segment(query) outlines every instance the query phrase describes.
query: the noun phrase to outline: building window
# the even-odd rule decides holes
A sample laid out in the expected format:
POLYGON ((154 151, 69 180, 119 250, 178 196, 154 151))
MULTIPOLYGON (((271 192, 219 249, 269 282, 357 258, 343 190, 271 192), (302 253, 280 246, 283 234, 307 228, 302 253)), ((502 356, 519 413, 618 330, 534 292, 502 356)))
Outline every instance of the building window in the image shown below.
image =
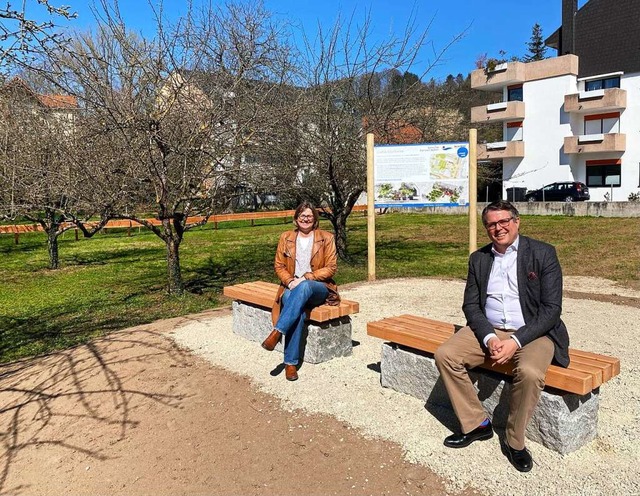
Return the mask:
POLYGON ((620 112, 613 112, 613 113, 586 115, 584 118, 584 134, 587 135, 596 134, 615 133, 619 133, 619 124, 620 112))
POLYGON ((620 76, 601 79, 586 81, 585 84, 585 91, 589 91, 596 90, 612 88, 620 88, 620 76))
POLYGON ((522 129, 523 123, 521 120, 516 122, 508 122, 506 125, 506 141, 523 141, 523 133, 522 129))
POLYGON ((523 101, 523 86, 521 85, 514 85, 512 86, 508 86, 507 91, 507 101, 523 101))
POLYGON ((586 163, 587 187, 621 187, 621 160, 587 160, 586 163))

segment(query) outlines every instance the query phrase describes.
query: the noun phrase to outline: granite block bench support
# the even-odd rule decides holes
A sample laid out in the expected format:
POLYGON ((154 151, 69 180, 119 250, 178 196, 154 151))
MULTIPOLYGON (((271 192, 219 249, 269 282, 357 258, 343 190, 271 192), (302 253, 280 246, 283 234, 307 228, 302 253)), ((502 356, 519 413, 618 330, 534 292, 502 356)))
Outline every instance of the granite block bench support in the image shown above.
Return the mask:
MULTIPOLYGON (((575 451, 596 437, 599 400, 599 386, 620 373, 620 364, 617 358, 570 349, 571 365, 566 369, 551 364, 546 375, 546 385, 526 432, 527 437, 563 454, 575 451)), ((433 407, 451 409, 449 399, 432 356, 438 347, 461 326, 410 315, 404 315, 367 323, 367 334, 388 341, 382 345, 381 368, 381 385, 417 397, 433 407)), ((469 372, 483 405, 497 427, 505 428, 508 411, 508 399, 511 387, 512 365, 492 366, 491 360, 487 359, 484 364, 469 372)))
MULTIPOLYGON (((348 356, 352 355, 352 329, 350 315, 359 312, 359 303, 343 299, 338 306, 321 305, 308 311, 308 319, 305 325, 301 342, 302 352, 301 356, 304 362, 316 364, 338 357, 348 356)), ((271 317, 271 310, 275 301, 278 285, 259 281, 224 287, 224 295, 234 300, 232 304, 233 320, 233 332, 252 341, 261 342, 266 338, 273 328, 271 317)), ((274 350, 284 352, 283 339, 274 350)))

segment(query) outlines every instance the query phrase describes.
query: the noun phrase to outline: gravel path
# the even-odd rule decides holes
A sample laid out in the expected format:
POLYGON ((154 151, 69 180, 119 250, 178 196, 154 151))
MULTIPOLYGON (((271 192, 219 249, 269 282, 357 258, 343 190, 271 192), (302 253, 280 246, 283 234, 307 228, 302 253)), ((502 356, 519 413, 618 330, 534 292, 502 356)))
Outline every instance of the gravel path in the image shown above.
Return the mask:
MULTIPOLYGON (((421 400, 380 387, 379 374, 372 365, 379 363, 381 340, 366 335, 366 322, 404 313, 409 313, 461 324, 464 320, 460 307, 464 286, 464 282, 430 279, 385 280, 341 290, 343 297, 360 302, 360 313, 353 317, 353 339, 360 343, 353 351, 353 356, 315 365, 302 365, 299 381, 291 383, 284 380, 283 374, 274 377, 269 374, 281 361, 281 354, 264 352, 258 343, 248 341, 233 334, 231 316, 227 315, 191 322, 169 333, 180 345, 202 356, 212 363, 248 377, 262 390, 281 398, 285 407, 330 414, 357 428, 367 437, 391 440, 401 445, 408 460, 426 466, 450 481, 450 490, 454 491, 465 486, 496 495, 566 494, 640 494, 640 484, 637 479, 640 463, 640 371, 638 356, 640 349, 640 309, 608 303, 565 298, 563 316, 570 333, 572 347, 615 356, 621 360, 621 374, 601 387, 598 438, 576 452, 563 456, 531 441, 527 443, 536 463, 532 472, 525 474, 517 473, 502 454, 496 437, 487 442, 474 444, 463 450, 449 450, 442 445, 442 439, 451 432, 430 414, 421 400)), ((640 292, 619 288, 608 280, 566 277, 564 287, 575 291, 622 295, 640 299, 640 292)))

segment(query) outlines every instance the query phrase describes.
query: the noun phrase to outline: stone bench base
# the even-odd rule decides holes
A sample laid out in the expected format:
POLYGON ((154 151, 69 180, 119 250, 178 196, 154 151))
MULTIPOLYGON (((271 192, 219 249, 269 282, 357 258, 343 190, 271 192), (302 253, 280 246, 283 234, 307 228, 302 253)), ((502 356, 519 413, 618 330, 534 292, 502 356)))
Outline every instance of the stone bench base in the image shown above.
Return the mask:
MULTIPOLYGON (((599 389, 585 395, 545 389, 542 393, 538 404, 525 434, 528 438, 562 454, 574 451, 595 438, 597 434, 597 417, 599 402, 599 389)), ((426 401, 427 405, 439 408, 452 409, 445 387, 441 380, 433 358, 430 354, 387 343, 382 344, 381 372, 381 385, 426 401)), ((503 429, 506 425, 511 384, 503 375, 480 369, 470 370, 470 375, 479 393, 479 398, 495 426, 503 429)))
MULTIPOLYGON (((301 357, 304 362, 316 364, 338 357, 350 356, 352 352, 352 333, 351 318, 346 316, 320 323, 312 321, 306 321, 301 342, 302 353, 301 357)), ((268 335, 273 328, 270 311, 262 307, 237 301, 233 301, 232 305, 233 319, 233 332, 247 339, 261 343, 268 335)), ((283 353, 284 349, 283 340, 276 346, 275 350, 283 353)))

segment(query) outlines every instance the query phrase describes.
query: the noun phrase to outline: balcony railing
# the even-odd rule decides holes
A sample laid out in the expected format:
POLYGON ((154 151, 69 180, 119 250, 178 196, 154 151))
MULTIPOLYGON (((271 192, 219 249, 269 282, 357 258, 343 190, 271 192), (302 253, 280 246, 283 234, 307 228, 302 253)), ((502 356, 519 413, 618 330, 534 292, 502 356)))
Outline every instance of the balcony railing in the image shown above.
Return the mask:
POLYGON ((522 83, 526 80, 525 75, 525 64, 521 62, 514 62, 510 63, 497 65, 493 71, 485 71, 485 69, 480 69, 476 70, 471 73, 471 88, 489 91, 497 91, 507 85, 522 83))
POLYGON ((502 102, 494 104, 472 107, 471 112, 471 122, 499 122, 521 120, 525 118, 525 106, 524 102, 518 101, 512 101, 508 102, 502 102))
POLYGON ((589 91, 566 95, 564 99, 564 108, 565 112, 574 113, 585 113, 597 111, 624 110, 627 106, 627 91, 619 88, 610 88, 606 89, 589 91))
POLYGON ((477 158, 480 160, 496 160, 508 158, 524 158, 524 141, 504 141, 500 142, 483 144, 479 144, 477 148, 477 158))
POLYGON ((624 152, 626 149, 626 135, 618 133, 608 133, 606 134, 601 134, 574 136, 569 136, 564 138, 564 150, 565 154, 585 154, 611 152, 624 152))
POLYGON ((578 75, 578 56, 571 54, 566 55, 528 63, 516 62, 511 62, 507 63, 505 68, 501 65, 495 67, 493 71, 482 69, 474 70, 471 74, 471 84, 472 88, 486 91, 501 91, 505 86, 524 83, 530 81, 545 79, 565 75, 578 75))

